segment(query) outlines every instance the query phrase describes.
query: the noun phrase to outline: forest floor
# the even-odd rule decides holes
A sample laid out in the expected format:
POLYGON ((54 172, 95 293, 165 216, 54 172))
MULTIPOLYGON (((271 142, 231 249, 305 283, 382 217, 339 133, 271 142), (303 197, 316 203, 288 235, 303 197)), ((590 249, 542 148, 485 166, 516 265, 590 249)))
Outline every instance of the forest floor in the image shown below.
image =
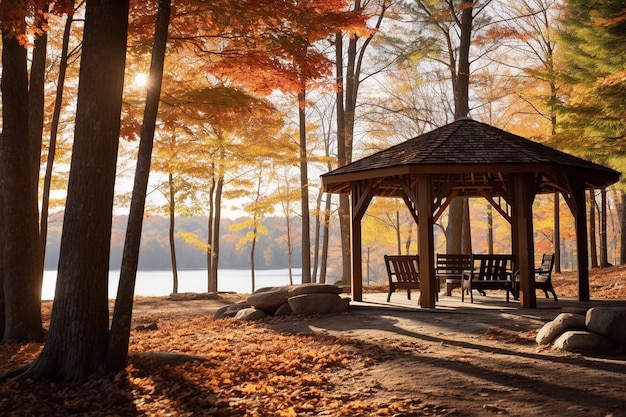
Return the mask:
MULTIPOLYGON (((538 309, 521 309, 516 302, 505 303, 503 293, 491 292, 485 297, 477 296, 474 304, 460 302, 458 290, 449 297, 441 295, 436 309, 418 309, 415 295, 410 302, 404 293, 394 293, 391 303, 386 303, 386 287, 373 288, 348 313, 284 318, 270 318, 257 322, 244 322, 231 319, 213 320, 212 315, 219 307, 246 298, 238 293, 181 297, 137 298, 127 369, 115 375, 95 376, 82 383, 70 385, 31 381, 20 382, 8 381, 0 384, 0 415, 5 416, 206 416, 556 416, 626 416, 626 391, 624 385, 626 354, 624 350, 605 355, 574 354, 535 345, 536 331, 561 312, 601 305, 626 306, 626 266, 592 270, 590 276, 592 301, 577 302, 576 273, 555 274, 553 278, 559 301, 548 300, 538 293, 538 309)), ((39 354, 42 344, 0 345, 0 373, 28 364, 39 354)), ((49 326, 50 302, 43 303, 45 326, 49 326)))

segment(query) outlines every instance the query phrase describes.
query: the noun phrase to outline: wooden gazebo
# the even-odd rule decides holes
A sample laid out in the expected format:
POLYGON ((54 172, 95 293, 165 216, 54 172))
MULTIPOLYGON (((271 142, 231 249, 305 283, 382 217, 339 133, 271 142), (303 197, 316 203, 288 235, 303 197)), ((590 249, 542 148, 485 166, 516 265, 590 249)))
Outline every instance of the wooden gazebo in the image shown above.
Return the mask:
POLYGON ((534 283, 534 253, 532 207, 536 194, 561 192, 575 219, 579 282, 579 300, 589 300, 589 288, 585 190, 605 187, 619 181, 621 174, 614 170, 573 156, 469 118, 464 118, 322 175, 322 180, 325 192, 351 194, 351 216, 352 296, 355 301, 362 301, 361 219, 374 196, 402 197, 418 225, 418 251, 420 255, 421 307, 435 308, 436 281, 434 271, 434 248, 433 225, 455 197, 484 197, 511 223, 513 248, 520 274, 520 306, 525 307, 536 307, 534 283))

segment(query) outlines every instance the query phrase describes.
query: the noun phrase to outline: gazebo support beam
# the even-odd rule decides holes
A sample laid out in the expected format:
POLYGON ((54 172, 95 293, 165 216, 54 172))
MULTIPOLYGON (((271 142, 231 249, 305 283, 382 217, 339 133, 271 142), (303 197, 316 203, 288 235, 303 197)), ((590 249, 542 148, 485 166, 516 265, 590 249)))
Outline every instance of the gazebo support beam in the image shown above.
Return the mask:
POLYGON ((351 296, 354 301, 363 301, 363 282, 362 259, 362 232, 361 221, 373 197, 373 191, 376 187, 372 180, 364 182, 357 182, 351 183, 351 255, 352 259, 351 266, 351 296))
POLYGON ((520 306, 524 308, 536 308, 536 297, 534 279, 534 253, 533 230, 532 207, 535 194, 534 179, 532 174, 516 174, 514 181, 515 196, 514 205, 514 216, 513 227, 518 231, 514 235, 518 244, 514 245, 517 261, 517 266, 520 273, 519 277, 520 293, 520 306))
POLYGON ((578 292, 580 301, 589 301, 590 297, 589 276, 589 264, 588 241, 587 224, 586 207, 585 188, 582 180, 577 180, 578 184, 573 184, 571 198, 571 208, 573 212, 575 223, 577 249, 578 271, 578 292))
POLYGON ((419 257, 420 293, 420 306, 424 308, 435 308, 435 302, 437 289, 434 267, 433 208, 433 196, 431 175, 425 174, 417 177, 417 194, 419 197, 417 202, 418 214, 418 247, 419 257))

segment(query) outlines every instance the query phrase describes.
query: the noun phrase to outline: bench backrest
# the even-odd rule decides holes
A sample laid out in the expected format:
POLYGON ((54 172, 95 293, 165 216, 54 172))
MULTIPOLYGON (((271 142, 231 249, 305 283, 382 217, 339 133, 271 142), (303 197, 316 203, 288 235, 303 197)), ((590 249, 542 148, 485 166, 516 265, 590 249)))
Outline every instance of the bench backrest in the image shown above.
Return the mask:
POLYGON ((419 259, 418 255, 384 255, 388 275, 391 281, 394 276, 397 282, 408 283, 414 283, 419 282, 419 259))
POLYGON ((464 271, 472 270, 472 254, 437 254, 436 256, 436 270, 438 274, 442 274, 457 275, 461 276, 464 271))
POLYGON ((514 267, 515 255, 496 255, 490 254, 486 255, 476 254, 473 257, 473 262, 475 274, 474 280, 507 280, 511 278, 511 273, 514 267), (478 263, 478 267, 476 267, 476 263, 478 263))
POLYGON ((536 281, 544 282, 550 279, 553 268, 555 258, 555 254, 543 254, 542 258, 542 262, 539 268, 535 269, 535 277, 536 281))

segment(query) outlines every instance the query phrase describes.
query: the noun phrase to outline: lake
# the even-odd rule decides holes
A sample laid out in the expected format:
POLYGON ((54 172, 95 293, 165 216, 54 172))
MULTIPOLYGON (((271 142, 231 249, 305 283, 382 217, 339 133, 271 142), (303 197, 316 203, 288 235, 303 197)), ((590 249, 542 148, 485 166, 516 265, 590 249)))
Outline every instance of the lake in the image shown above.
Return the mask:
MULTIPOLYGON (((172 293, 173 275, 170 270, 160 270, 146 271, 140 270, 137 275, 135 290, 135 296, 166 296, 172 293)), ((250 270, 226 269, 219 269, 218 274, 218 291, 223 292, 250 293, 252 290, 250 270)), ((207 270, 182 270, 178 272, 179 282, 178 293, 191 292, 207 292, 207 270)), ((275 269, 273 270, 255 270, 256 289, 270 286, 289 285, 289 269, 275 269)), ((57 270, 46 270, 44 273, 42 291, 42 300, 52 300, 54 296, 57 270)), ((120 270, 111 270, 109 274, 109 298, 116 298, 117 288, 120 270)), ((301 268, 293 268, 293 284, 301 283, 301 268)))

